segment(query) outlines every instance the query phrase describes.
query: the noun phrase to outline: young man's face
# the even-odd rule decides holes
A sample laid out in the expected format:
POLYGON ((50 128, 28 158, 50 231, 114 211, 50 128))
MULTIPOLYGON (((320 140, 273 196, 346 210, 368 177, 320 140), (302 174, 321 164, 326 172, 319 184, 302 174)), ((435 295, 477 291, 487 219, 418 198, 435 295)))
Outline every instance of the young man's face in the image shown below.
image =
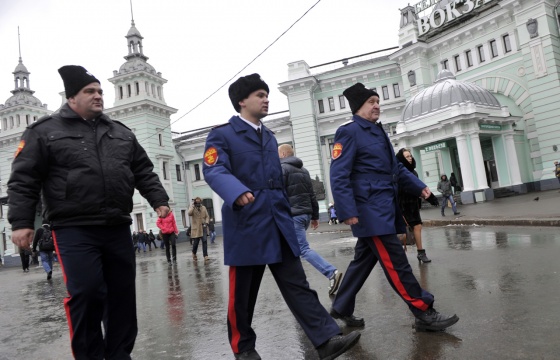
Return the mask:
POLYGON ((356 114, 365 119, 372 122, 376 122, 379 118, 380 114, 380 108, 379 97, 375 96, 371 96, 361 107, 356 113, 356 114))
POLYGON ((74 96, 68 99, 68 102, 70 106, 77 114, 86 119, 93 119, 102 113, 103 109, 103 91, 99 83, 93 82, 83 88, 74 96))
POLYGON ((257 119, 261 119, 268 115, 268 107, 269 103, 267 90, 260 89, 262 90, 257 90, 251 93, 247 98, 243 100, 239 103, 241 107, 241 113, 253 117, 257 119))

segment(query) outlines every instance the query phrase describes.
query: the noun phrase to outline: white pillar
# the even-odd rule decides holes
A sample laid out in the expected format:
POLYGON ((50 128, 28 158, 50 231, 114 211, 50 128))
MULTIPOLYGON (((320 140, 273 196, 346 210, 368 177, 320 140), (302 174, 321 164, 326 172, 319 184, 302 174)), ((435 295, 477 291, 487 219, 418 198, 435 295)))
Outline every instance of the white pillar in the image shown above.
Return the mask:
POLYGON ((479 135, 478 133, 471 133, 470 136, 470 140, 473 157, 474 169, 477 181, 477 189, 485 189, 489 188, 487 182, 486 174, 484 164, 480 142, 479 135))
POLYGON ((456 141, 457 145, 462 177, 463 191, 473 191, 474 189, 473 171, 471 166, 469 153, 466 140, 466 135, 460 135, 456 137, 456 141))
POLYGON ((212 196, 214 212, 214 221, 216 222, 220 222, 222 221, 222 217, 221 208, 222 210, 223 201, 221 198, 216 192, 212 191, 212 196))
POLYGON ((515 142, 514 144, 513 134, 504 134, 503 136, 505 141, 506 149, 507 162, 511 181, 511 185, 518 185, 522 184, 521 176, 519 167, 518 158, 516 153, 515 142))

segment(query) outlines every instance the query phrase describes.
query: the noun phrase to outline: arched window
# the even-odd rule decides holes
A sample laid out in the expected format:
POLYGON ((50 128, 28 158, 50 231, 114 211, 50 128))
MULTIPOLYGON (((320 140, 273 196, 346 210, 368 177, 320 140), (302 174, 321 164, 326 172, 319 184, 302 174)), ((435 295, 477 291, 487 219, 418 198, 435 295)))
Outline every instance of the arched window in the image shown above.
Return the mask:
POLYGON ((14 126, 14 120, 13 116, 10 116, 10 128, 13 128, 14 126))
POLYGON ((131 97, 131 85, 129 84, 127 84, 127 97, 131 97))

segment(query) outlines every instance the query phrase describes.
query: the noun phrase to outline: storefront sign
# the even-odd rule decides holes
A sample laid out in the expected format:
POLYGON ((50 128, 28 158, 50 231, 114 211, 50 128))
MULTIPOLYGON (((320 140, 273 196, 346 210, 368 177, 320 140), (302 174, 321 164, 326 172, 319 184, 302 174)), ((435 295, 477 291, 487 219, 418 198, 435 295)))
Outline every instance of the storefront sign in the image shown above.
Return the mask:
POLYGON ((502 130, 502 126, 501 125, 489 124, 479 124, 479 128, 482 130, 489 130, 498 131, 502 130))
POLYGON ((443 142, 439 143, 426 146, 424 150, 427 152, 435 151, 444 148, 448 147, 447 146, 446 142, 443 142))
MULTIPOLYGON (((437 9, 431 13, 430 17, 420 17, 417 22, 420 37, 425 34, 431 29, 439 28, 447 22, 452 21, 494 0, 457 0, 445 5, 445 9, 437 9), (459 11, 459 6, 460 8, 463 11, 459 11)), ((442 1, 440 0, 423 0, 414 6, 416 14, 426 10, 442 1)))

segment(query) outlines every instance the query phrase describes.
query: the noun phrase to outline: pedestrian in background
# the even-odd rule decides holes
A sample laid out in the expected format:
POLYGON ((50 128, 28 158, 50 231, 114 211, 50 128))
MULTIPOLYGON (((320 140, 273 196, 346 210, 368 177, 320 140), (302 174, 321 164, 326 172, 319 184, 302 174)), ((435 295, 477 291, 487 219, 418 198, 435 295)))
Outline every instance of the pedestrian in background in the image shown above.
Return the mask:
POLYGON ((49 224, 46 223, 40 228, 36 230, 32 245, 32 251, 35 252, 37 251, 37 247, 39 247, 39 254, 41 258, 42 265, 44 269, 47 274, 47 280, 50 280, 52 277, 54 254, 53 256, 54 247, 54 243, 51 243, 48 238, 52 237, 52 233, 49 224), (47 245, 44 240, 47 240, 47 245))
POLYGON ((155 239, 156 239, 154 234, 153 233, 151 228, 148 234, 147 234, 149 242, 150 250, 151 252, 151 247, 152 243, 154 247, 156 250, 158 247, 156 243, 155 244, 155 239))
POLYGON ((329 206, 328 211, 330 219, 329 221, 329 225, 333 225, 338 223, 337 214, 336 215, 336 210, 333 203, 330 203, 329 206))
POLYGON ((306 260, 329 280, 328 294, 333 295, 337 290, 343 275, 331 264, 310 247, 306 237, 306 232, 310 224, 314 230, 318 228, 319 224, 319 206, 314 192, 313 187, 309 173, 303 166, 302 160, 295 156, 292 146, 288 144, 283 144, 278 147, 279 156, 282 168, 284 185, 290 204, 292 217, 301 253, 301 257, 306 260))
POLYGON ((166 216, 169 210, 167 194, 153 170, 153 164, 131 130, 103 114, 103 93, 99 80, 81 66, 62 66, 59 71, 63 80, 67 102, 56 112, 28 125, 22 136, 12 164, 12 170, 8 185, 8 218, 12 227, 12 241, 21 249, 29 249, 33 239, 37 205, 41 197, 46 220, 50 222, 68 294, 64 301, 70 329, 72 355, 78 359, 130 359, 138 330, 137 324, 135 280, 135 259, 131 244, 131 216, 135 188, 143 195, 159 216, 166 216))
MULTIPOLYGON (((422 220, 420 214, 419 197, 408 192, 400 185, 398 196, 400 209, 407 225, 412 229, 417 249, 417 258, 420 262, 427 263, 432 262, 427 256, 422 241, 422 220)), ((418 178, 418 174, 415 170, 416 166, 416 162, 409 149, 401 148, 396 155, 396 157, 405 168, 418 178)), ((438 206, 439 204, 437 199, 432 193, 427 200, 433 205, 438 206)))
POLYGON ((206 207, 202 204, 202 200, 200 197, 196 197, 190 206, 188 211, 188 215, 191 216, 191 230, 192 252, 193 260, 197 260, 197 251, 200 240, 202 242, 204 260, 206 261, 209 259, 208 256, 207 246, 206 227, 209 220, 209 216, 206 207))
POLYGON ((167 261, 169 265, 177 262, 176 243, 177 236, 179 233, 174 215, 171 209, 165 218, 158 217, 156 224, 160 231, 161 236, 165 247, 167 261))
POLYGON ((19 251, 21 261, 23 272, 29 272, 30 258, 31 254, 31 250, 28 248, 20 248, 19 251))
POLYGON ((451 183, 447 178, 446 174, 442 174, 439 181, 437 186, 437 190, 442 194, 441 215, 445 217, 445 210, 448 200, 451 204, 454 215, 458 215, 461 214, 457 210, 455 201, 452 192, 451 187, 452 187, 451 183))
POLYGON ((556 161, 554 162, 555 168, 554 173, 555 171, 555 176, 556 176, 559 182, 560 182, 560 163, 559 165, 558 161, 556 161))
POLYGON ((394 154, 393 147, 379 120, 380 114, 379 96, 374 90, 368 89, 361 83, 356 83, 342 92, 349 103, 353 115, 352 120, 340 126, 335 134, 330 173, 331 177, 332 192, 337 208, 338 219, 351 226, 353 235, 358 237, 354 258, 350 263, 332 306, 331 315, 342 320, 349 326, 364 326, 364 319, 354 316, 356 297, 375 265, 379 262, 391 287, 405 302, 415 317, 415 325, 418 330, 442 330, 456 323, 459 319, 456 315, 446 316, 433 309, 434 296, 422 288, 413 273, 403 248, 397 236, 405 231, 405 224, 398 205, 398 191, 399 187, 416 197, 428 198, 431 194, 429 188, 399 162, 394 154))
POLYGON ((143 250, 143 252, 147 252, 147 246, 148 240, 147 235, 146 235, 144 230, 140 229, 138 232, 138 252, 142 252, 140 251, 143 250))
POLYGON ((215 243, 216 234, 215 231, 215 222, 213 218, 210 218, 209 222, 208 223, 208 234, 210 237, 211 242, 212 244, 215 243))
POLYGON ((227 321, 229 342, 236 359, 261 360, 255 348, 256 334, 251 326, 259 289, 267 264, 289 308, 318 352, 320 359, 333 359, 350 349, 359 339, 360 335, 357 331, 342 337, 340 329, 320 303, 316 292, 310 289, 300 259, 300 251, 288 202, 282 181, 282 170, 278 154, 277 143, 272 132, 259 121, 268 114, 268 86, 257 73, 237 79, 229 88, 229 97, 239 116, 233 116, 228 123, 213 128, 208 135, 205 146, 203 170, 205 179, 209 185, 224 201, 222 208, 222 222, 224 229, 224 263, 229 267, 229 303, 227 321))
POLYGON ((453 189, 453 194, 457 194, 460 190, 460 186, 459 185, 456 177, 454 173, 452 172, 449 179, 450 181, 450 183, 453 189))

